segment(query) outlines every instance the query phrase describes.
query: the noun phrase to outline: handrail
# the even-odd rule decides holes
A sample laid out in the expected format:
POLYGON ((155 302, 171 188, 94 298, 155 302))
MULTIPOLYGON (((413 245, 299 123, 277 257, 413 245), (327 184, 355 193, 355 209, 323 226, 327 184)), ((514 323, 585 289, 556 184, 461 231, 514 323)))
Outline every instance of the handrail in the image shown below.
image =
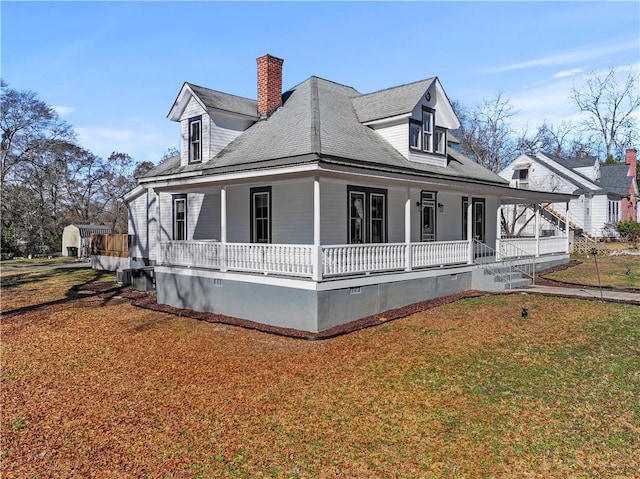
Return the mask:
MULTIPOLYGON (((480 256, 487 256, 496 255, 497 251, 484 243, 474 239, 474 262, 477 266, 500 278, 511 290, 511 278, 510 274, 503 274, 500 270, 505 267, 509 268, 509 273, 516 271, 529 278, 530 278, 535 285, 535 259, 531 261, 520 264, 516 264, 512 259, 495 256, 500 259, 493 263, 484 263, 476 261, 475 257, 480 256)), ((520 258, 533 258, 535 257, 526 251, 521 249, 514 245, 509 246, 519 253, 520 258)))

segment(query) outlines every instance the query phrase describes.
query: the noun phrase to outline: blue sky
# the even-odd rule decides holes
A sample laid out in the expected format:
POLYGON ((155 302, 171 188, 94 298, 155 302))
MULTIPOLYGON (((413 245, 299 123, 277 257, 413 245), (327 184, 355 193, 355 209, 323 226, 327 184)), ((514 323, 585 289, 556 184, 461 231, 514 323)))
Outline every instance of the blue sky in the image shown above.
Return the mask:
POLYGON ((544 120, 558 121, 579 116, 568 97, 571 85, 591 71, 602 71, 612 66, 640 71, 640 3, 632 2, 187 2, 0 2, 1 23, 1 77, 17 90, 33 90, 75 128, 82 146, 105 158, 112 150, 128 153, 136 159, 157 162, 166 149, 179 144, 179 127, 166 116, 184 81, 249 98, 256 98, 256 58, 266 52, 284 59, 283 87, 287 89, 314 75, 353 87, 365 93, 438 75, 449 97, 469 107, 502 91, 519 111, 518 124, 533 128, 544 120))

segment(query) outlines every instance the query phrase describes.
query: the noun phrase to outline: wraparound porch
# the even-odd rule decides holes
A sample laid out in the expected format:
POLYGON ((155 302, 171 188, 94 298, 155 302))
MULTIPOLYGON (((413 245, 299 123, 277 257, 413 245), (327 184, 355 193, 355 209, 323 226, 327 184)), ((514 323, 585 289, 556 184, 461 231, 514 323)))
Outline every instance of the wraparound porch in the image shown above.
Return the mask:
POLYGON ((359 244, 355 245, 303 245, 281 244, 227 243, 210 240, 188 241, 167 241, 161 243, 159 265, 166 266, 195 267, 223 271, 232 271, 307 278, 319 281, 340 277, 402 271, 412 271, 418 269, 493 262, 502 262, 515 259, 534 259, 541 256, 567 253, 569 245, 567 237, 563 236, 550 237, 497 239, 495 249, 476 241, 447 241, 416 243, 359 244))

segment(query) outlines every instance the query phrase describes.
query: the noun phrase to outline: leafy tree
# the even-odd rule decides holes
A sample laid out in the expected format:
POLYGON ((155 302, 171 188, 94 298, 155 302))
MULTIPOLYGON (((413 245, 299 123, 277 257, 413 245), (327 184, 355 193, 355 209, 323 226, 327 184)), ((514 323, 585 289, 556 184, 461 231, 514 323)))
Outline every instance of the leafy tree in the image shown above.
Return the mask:
POLYGON ((627 147, 637 143, 638 139, 638 126, 634 114, 640 107, 640 94, 638 88, 638 77, 631 71, 620 81, 618 69, 612 67, 604 73, 600 74, 593 72, 579 85, 574 85, 571 90, 571 97, 581 111, 587 115, 583 123, 584 128, 598 143, 604 147, 605 159, 613 158, 616 152, 620 158, 627 147))

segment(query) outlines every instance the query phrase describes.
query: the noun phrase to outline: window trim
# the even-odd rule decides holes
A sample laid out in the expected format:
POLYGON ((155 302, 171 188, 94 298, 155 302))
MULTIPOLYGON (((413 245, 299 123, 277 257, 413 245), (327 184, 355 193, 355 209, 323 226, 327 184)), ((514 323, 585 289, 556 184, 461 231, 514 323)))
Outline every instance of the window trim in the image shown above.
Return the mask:
POLYGON ((175 241, 186 241, 188 234, 188 199, 187 194, 172 194, 172 239, 175 241), (176 238, 177 224, 178 221, 176 217, 176 201, 184 201, 184 238, 180 239, 176 238))
POLYGON ((409 120, 409 149, 415 151, 422 151, 422 126, 421 121, 411 118, 409 120), (411 126, 412 124, 418 127, 418 133, 417 137, 418 141, 418 145, 414 147, 411 143, 411 126))
POLYGON ((188 163, 202 163, 202 130, 203 132, 202 123, 202 115, 193 117, 188 120, 188 163), (192 128, 194 124, 199 124, 199 139, 195 141, 192 138, 192 128), (197 143, 199 159, 194 159, 193 150, 194 152, 193 146, 197 143))
POLYGON ((262 187, 256 187, 250 188, 250 202, 249 206, 250 210, 250 242, 258 244, 271 244, 273 240, 272 235, 272 186, 264 186, 262 187), (255 196, 259 194, 266 194, 268 195, 267 218, 268 225, 267 230, 268 237, 266 242, 260 242, 256 241, 256 235, 257 233, 255 225, 255 196))
POLYGON ((422 106, 422 116, 421 123, 422 133, 422 151, 428 153, 434 153, 434 143, 435 123, 435 112, 433 109, 422 106), (424 130, 425 118, 427 116, 430 118, 429 125, 430 130, 428 132, 424 130), (428 136, 429 141, 428 142, 424 139, 428 136))
POLYGON ((375 188, 352 185, 347 185, 347 244, 371 244, 372 217, 371 212, 371 195, 379 195, 383 197, 384 206, 383 207, 383 216, 382 241, 374 244, 384 244, 388 242, 388 190, 381 188, 375 188), (352 243, 351 218, 351 193, 360 193, 364 195, 364 213, 363 224, 364 228, 363 235, 363 243, 352 243))
POLYGON ((422 115, 420 119, 413 118, 409 118, 408 140, 409 152, 424 153, 444 157, 447 155, 447 150, 448 146, 447 141, 448 131, 446 128, 436 125, 436 110, 422 105, 422 115), (412 145, 412 141, 411 129, 413 125, 419 129, 418 140, 418 146, 412 145), (429 118, 429 125, 430 131, 425 131, 424 127, 426 118, 429 118), (442 134, 442 150, 439 149, 437 139, 442 134))
POLYGON ((437 198, 438 192, 435 190, 421 190, 420 197, 420 238, 421 242, 433 242, 437 241, 437 236, 438 212, 437 207, 438 203, 437 198), (430 207, 431 206, 433 210, 433 240, 424 240, 424 212, 425 202, 431 203, 430 207))
POLYGON ((435 126, 434 131, 434 149, 433 153, 439 155, 446 155, 447 147, 447 129, 440 127, 435 126), (442 133, 443 143, 443 149, 441 150, 438 149, 438 136, 442 133))

